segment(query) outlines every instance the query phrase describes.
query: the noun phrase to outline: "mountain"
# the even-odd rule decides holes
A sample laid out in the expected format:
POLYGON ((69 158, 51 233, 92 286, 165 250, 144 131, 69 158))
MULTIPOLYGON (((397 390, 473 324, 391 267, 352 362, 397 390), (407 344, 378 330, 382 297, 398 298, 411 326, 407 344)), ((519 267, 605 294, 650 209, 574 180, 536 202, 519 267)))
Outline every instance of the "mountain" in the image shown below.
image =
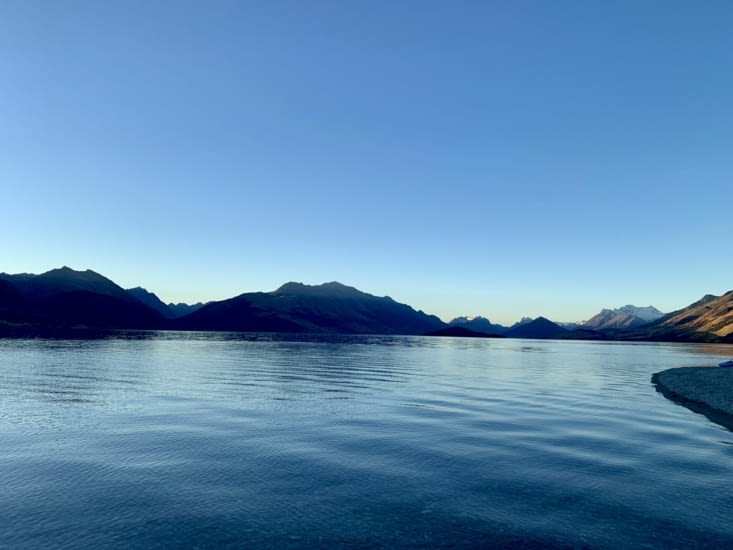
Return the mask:
POLYGON ((523 320, 506 331, 504 335, 509 338, 523 338, 546 339, 551 339, 568 337, 570 332, 557 324, 543 317, 539 317, 530 321, 523 320))
POLYGON ((489 338, 503 338, 503 335, 495 334, 491 334, 479 331, 474 331, 462 326, 448 326, 448 327, 429 332, 424 334, 426 336, 453 337, 489 338))
POLYGON ((164 322, 161 315, 140 302, 112 281, 91 270, 77 271, 64 266, 39 275, 16 275, 0 274, 0 321, 36 327, 66 327, 81 326, 99 328, 161 328, 164 322))
POLYGON ((178 318, 193 312, 199 309, 205 305, 204 303, 200 302, 193 304, 181 303, 168 303, 167 306, 172 313, 173 318, 178 318))
POLYGON ((664 316, 664 313, 653 306, 639 307, 631 305, 626 305, 616 310, 634 316, 644 321, 649 322, 656 320, 664 316))
POLYGON ((113 297, 123 300, 131 300, 126 291, 107 278, 91 270, 77 271, 65 266, 37 275, 24 274, 7 276, 0 273, 0 278, 5 278, 13 283, 24 298, 32 300, 41 300, 54 295, 77 292, 86 292, 113 297))
POLYGON ((456 317, 448 323, 449 326, 465 328, 471 331, 489 334, 504 334, 508 329, 501 325, 491 323, 487 318, 481 316, 473 317, 456 317))
POLYGON ((134 288, 126 289, 127 293, 135 298, 142 303, 161 314, 165 318, 169 319, 175 317, 169 306, 160 300, 157 295, 141 287, 136 287, 134 288))
POLYGON ((598 330, 617 329, 622 329, 631 328, 645 324, 648 322, 636 316, 616 309, 602 309, 599 313, 581 324, 582 327, 598 330))
POLYGON ((150 292, 144 288, 140 287, 136 287, 125 290, 136 299, 159 313, 167 319, 172 319, 184 316, 195 311, 205 304, 199 303, 191 305, 184 303, 173 304, 173 303, 166 304, 154 293, 150 292))
POLYGON ((640 336, 645 339, 679 341, 728 342, 733 343, 733 290, 719 296, 707 295, 687 307, 664 316, 642 327, 639 333, 630 336, 635 337, 640 336))
POLYGON ((361 333, 382 334, 423 334, 446 326, 440 319, 397 302, 388 297, 377 297, 336 282, 312 286, 291 282, 270 293, 246 293, 230 299, 207 304, 196 311, 176 321, 175 326, 183 329, 202 330, 361 333))
POLYGON ((652 306, 640 307, 629 305, 613 310, 604 310, 575 330, 569 330, 543 317, 522 320, 509 329, 490 323, 489 319, 460 317, 447 325, 437 318, 387 297, 378 297, 336 282, 312 286, 293 282, 287 283, 275 291, 246 293, 226 300, 204 304, 165 304, 154 294, 140 287, 125 290, 109 279, 91 270, 77 271, 65 266, 40 274, 0 274, 0 336, 58 335, 80 330, 135 329, 155 329, 392 334, 441 334, 504 333, 506 337, 526 338, 599 339, 713 342, 733 342, 733 290, 721 296, 708 295, 683 309, 659 317, 661 312, 652 306))
POLYGON ((627 305, 620 308, 614 309, 603 309, 592 318, 582 323, 580 327, 595 330, 628 329, 638 327, 660 318, 665 314, 652 306, 644 307, 638 307, 631 305, 627 305))

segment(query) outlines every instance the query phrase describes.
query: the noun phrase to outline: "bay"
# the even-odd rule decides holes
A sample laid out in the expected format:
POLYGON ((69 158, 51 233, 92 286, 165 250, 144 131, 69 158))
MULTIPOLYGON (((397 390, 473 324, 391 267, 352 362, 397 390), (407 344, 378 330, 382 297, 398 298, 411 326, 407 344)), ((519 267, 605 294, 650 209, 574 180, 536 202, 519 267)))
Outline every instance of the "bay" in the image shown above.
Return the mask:
POLYGON ((653 372, 677 366, 712 366, 730 355, 730 347, 722 345, 546 341, 377 336, 314 336, 157 332, 94 340, 0 340, 0 548, 325 547, 716 548, 733 545, 733 438, 728 430, 662 397, 649 381, 653 372))

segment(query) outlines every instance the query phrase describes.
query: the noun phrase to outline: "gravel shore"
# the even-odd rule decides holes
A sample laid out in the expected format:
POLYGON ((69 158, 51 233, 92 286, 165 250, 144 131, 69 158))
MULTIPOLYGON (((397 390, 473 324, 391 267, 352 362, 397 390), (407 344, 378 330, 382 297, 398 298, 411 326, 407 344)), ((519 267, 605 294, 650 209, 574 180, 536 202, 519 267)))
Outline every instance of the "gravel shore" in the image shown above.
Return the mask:
POLYGON ((733 430, 733 368, 682 367, 663 371, 652 375, 652 381, 660 392, 670 399, 687 406, 694 411, 703 413, 710 419, 733 430))

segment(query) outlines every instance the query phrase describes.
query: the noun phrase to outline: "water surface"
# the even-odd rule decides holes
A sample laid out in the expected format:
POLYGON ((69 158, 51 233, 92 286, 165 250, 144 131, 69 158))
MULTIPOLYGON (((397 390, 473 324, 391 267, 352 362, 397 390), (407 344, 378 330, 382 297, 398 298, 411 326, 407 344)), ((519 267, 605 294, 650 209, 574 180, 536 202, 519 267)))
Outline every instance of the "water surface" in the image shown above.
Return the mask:
POLYGON ((733 546, 733 436, 729 431, 662 397, 649 382, 652 373, 670 367, 713 365, 731 354, 728 346, 364 336, 303 337, 163 332, 137 337, 82 341, 0 339, 0 547, 14 548, 275 546, 280 547, 470 547, 711 548, 733 546))

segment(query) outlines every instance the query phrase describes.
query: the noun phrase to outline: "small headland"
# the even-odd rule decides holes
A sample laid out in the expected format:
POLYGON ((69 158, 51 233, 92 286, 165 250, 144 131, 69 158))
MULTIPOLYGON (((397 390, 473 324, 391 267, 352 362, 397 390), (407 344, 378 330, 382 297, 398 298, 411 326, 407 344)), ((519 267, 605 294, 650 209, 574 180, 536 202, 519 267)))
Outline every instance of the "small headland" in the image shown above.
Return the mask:
POLYGON ((683 367, 666 370, 656 373, 652 377, 652 381, 658 391, 671 400, 688 408, 693 411, 705 415, 708 419, 733 431, 733 368, 695 367, 683 367))

